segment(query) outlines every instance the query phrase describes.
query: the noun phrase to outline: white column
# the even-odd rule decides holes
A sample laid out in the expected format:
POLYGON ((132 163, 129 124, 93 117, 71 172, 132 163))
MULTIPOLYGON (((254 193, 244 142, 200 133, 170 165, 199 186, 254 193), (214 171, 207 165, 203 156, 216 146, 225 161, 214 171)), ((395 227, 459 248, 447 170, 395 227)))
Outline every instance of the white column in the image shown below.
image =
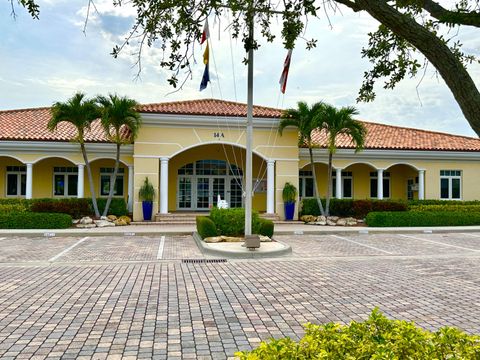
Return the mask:
POLYGON ((378 169, 377 172, 377 199, 382 200, 383 200, 383 169, 378 169))
POLYGON ((342 169, 338 168, 336 170, 336 192, 335 197, 338 199, 342 199, 342 195, 343 191, 342 186, 343 182, 342 181, 342 169))
POLYGON ((269 214, 273 214, 275 211, 275 180, 274 182, 275 176, 275 160, 268 160, 267 163, 267 211, 265 211, 269 214))
POLYGON ((84 198, 84 171, 85 165, 83 164, 79 164, 77 165, 78 169, 78 173, 77 188, 77 197, 80 198, 84 198))
POLYGON ((425 178, 425 170, 419 170, 419 182, 418 199, 420 200, 424 200, 425 198, 424 182, 425 178))
POLYGON ((160 176, 160 213, 163 214, 167 214, 168 212, 168 165, 169 159, 165 157, 164 157, 160 159, 161 163, 160 176))
POLYGON ((128 200, 127 207, 129 212, 133 212, 134 189, 134 166, 129 164, 128 169, 128 200))
POLYGON ((32 199, 33 177, 32 179, 33 171, 33 164, 31 163, 27 163, 26 166, 26 199, 32 199))

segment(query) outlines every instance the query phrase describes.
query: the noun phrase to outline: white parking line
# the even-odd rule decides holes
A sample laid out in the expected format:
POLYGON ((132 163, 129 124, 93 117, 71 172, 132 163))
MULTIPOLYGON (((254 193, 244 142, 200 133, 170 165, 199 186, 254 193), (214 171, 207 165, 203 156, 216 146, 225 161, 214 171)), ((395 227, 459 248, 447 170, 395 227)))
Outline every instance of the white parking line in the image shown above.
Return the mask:
POLYGON ((88 237, 84 237, 68 248, 64 250, 47 261, 52 262, 56 260, 67 253, 74 248, 82 243, 88 239, 90 238, 88 237))
POLYGON ((163 255, 164 246, 165 240, 165 236, 162 236, 160 241, 157 256, 157 260, 161 260, 163 255))
POLYGON ((480 236, 480 235, 476 234, 468 233, 461 233, 461 235, 474 236, 472 237, 479 238, 480 236))
POLYGON ((390 255, 393 255, 393 253, 387 251, 382 249, 371 246, 357 242, 353 240, 343 237, 335 235, 330 235, 333 237, 356 244, 362 246, 379 251, 390 255))
POLYGON ((1 240, 5 240, 6 238, 5 237, 1 237, 0 240, 1 242, 1 240))
POLYGON ((403 237, 432 243, 444 246, 457 248, 471 251, 480 252, 480 250, 476 249, 468 248, 460 246, 454 245, 436 241, 425 239, 409 235, 398 234, 396 235, 401 236, 403 237))

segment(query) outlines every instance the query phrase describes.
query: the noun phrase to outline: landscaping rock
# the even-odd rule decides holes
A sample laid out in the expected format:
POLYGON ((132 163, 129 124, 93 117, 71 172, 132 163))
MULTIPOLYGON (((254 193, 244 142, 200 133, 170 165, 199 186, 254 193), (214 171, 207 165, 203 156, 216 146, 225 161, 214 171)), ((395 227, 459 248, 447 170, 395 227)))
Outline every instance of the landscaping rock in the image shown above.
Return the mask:
POLYGON ((85 225, 89 224, 93 224, 93 219, 87 216, 85 217, 84 217, 79 220, 79 224, 85 225))
POLYGON ((96 225, 92 223, 93 224, 82 224, 80 223, 75 227, 80 228, 95 228, 96 226, 96 225))
POLYGON ((357 220, 354 218, 350 217, 345 219, 346 221, 346 226, 353 226, 357 225, 357 220))
POLYGON ((117 218, 115 215, 108 215, 107 218, 107 220, 112 221, 112 222, 118 219, 117 218))
POLYGON ((73 221, 72 219, 72 224, 74 224, 74 225, 79 223, 80 221, 80 219, 74 219, 73 221))
POLYGON ((327 219, 326 225, 331 226, 336 226, 336 222, 333 221, 329 219, 328 221, 327 219))
POLYGON ((337 226, 346 226, 347 222, 346 219, 341 219, 343 218, 339 219, 338 220, 336 223, 337 226))
POLYGON ((205 242, 208 243, 218 243, 223 241, 222 237, 220 236, 217 236, 213 237, 208 237, 202 240, 205 242))
POLYGON ((272 239, 267 236, 264 236, 260 235, 260 242, 272 242, 272 239))
POLYGON ((321 215, 316 218, 316 222, 326 222, 327 218, 325 217, 327 216, 321 215))
POLYGON ((97 220, 96 222, 95 220, 95 225, 100 228, 107 227, 114 227, 115 225, 115 224, 109 221, 105 220, 97 220))
POLYGON ((245 241, 245 239, 241 237, 235 237, 221 236, 223 240, 223 242, 241 242, 245 241))
POLYGON ((312 215, 305 215, 301 217, 300 220, 306 223, 308 223, 316 221, 316 217, 312 215))
POLYGON ((327 216, 327 221, 336 222, 340 219, 339 218, 338 216, 329 216, 328 218, 327 216))
POLYGON ((113 224, 115 224, 115 226, 125 226, 130 225, 123 219, 115 219, 117 220, 113 221, 113 224))
MULTIPOLYGON (((242 237, 236 237, 220 236, 217 236, 213 237, 208 237, 202 240, 205 242, 208 243, 231 242, 243 242, 246 240, 242 237)), ((263 242, 270 242, 273 240, 266 236, 261 236, 260 234, 260 241, 263 242)))
POLYGON ((125 225, 130 225, 131 223, 131 218, 128 216, 127 216, 123 215, 125 216, 121 216, 116 220, 121 220, 125 222, 127 224, 125 225))
POLYGON ((317 225, 324 226, 328 223, 325 221, 318 221, 311 223, 311 224, 317 225))

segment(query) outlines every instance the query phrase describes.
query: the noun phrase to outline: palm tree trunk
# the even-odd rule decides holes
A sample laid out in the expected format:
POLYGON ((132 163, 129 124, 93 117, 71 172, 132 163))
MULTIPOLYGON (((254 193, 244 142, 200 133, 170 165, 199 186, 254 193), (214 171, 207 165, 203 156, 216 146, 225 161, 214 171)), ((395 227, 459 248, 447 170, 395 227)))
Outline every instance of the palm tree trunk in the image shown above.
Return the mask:
MULTIPOLYGON (((333 157, 333 153, 329 150, 328 168, 327 185, 326 204, 326 208, 325 210, 326 216, 329 216, 329 209, 330 201, 332 194, 331 195, 332 185, 332 167, 333 169, 332 163, 333 157)), ((337 189, 337 193, 339 190, 341 189, 337 189)))
POLYGON ((92 198, 92 204, 94 211, 96 217, 99 218, 100 216, 96 199, 92 173, 89 161, 87 155, 85 146, 82 142, 80 145, 86 168, 87 168, 87 172, 89 180, 89 185, 92 198))
POLYGON ((313 158, 313 151, 310 145, 309 144, 309 149, 310 159, 312 171, 313 178, 314 184, 314 194, 316 198, 321 214, 321 215, 325 215, 325 212, 323 208, 323 205, 319 196, 317 185, 317 180, 314 163, 313 158))
POLYGON ((116 147, 116 158, 115 162, 114 171, 111 179, 109 193, 103 214, 102 216, 107 216, 108 211, 114 194, 116 180, 120 162, 120 148, 121 144, 117 142, 116 147))

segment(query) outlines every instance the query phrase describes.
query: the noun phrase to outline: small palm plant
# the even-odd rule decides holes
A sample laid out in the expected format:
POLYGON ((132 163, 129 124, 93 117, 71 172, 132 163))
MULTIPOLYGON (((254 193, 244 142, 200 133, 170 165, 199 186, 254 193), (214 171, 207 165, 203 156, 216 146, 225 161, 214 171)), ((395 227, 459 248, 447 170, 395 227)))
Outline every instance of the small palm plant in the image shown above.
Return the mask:
POLYGON ((101 116, 101 122, 107 137, 110 141, 116 144, 116 153, 115 164, 113 174, 111 179, 109 193, 103 214, 103 217, 107 215, 114 194, 115 184, 120 163, 120 150, 122 145, 133 143, 138 134, 139 129, 141 125, 141 119, 140 115, 136 110, 139 104, 135 100, 125 97, 120 97, 115 94, 109 94, 109 97, 99 96, 95 99, 100 106, 101 116))
POLYGON ((51 118, 47 126, 50 131, 55 131, 59 125, 59 124, 64 122, 72 125, 76 128, 77 134, 72 140, 73 141, 79 143, 87 171, 89 182, 90 190, 92 197, 92 203, 96 218, 100 217, 96 199, 92 173, 85 146, 85 134, 90 128, 93 121, 100 117, 99 109, 94 100, 88 99, 86 98, 84 93, 78 92, 71 98, 65 102, 55 102, 51 109, 51 118))
POLYGON ((147 176, 139 190, 139 197, 142 202, 142 208, 143 212, 144 220, 151 220, 152 216, 153 205, 153 201, 155 197, 155 188, 149 180, 147 176))

